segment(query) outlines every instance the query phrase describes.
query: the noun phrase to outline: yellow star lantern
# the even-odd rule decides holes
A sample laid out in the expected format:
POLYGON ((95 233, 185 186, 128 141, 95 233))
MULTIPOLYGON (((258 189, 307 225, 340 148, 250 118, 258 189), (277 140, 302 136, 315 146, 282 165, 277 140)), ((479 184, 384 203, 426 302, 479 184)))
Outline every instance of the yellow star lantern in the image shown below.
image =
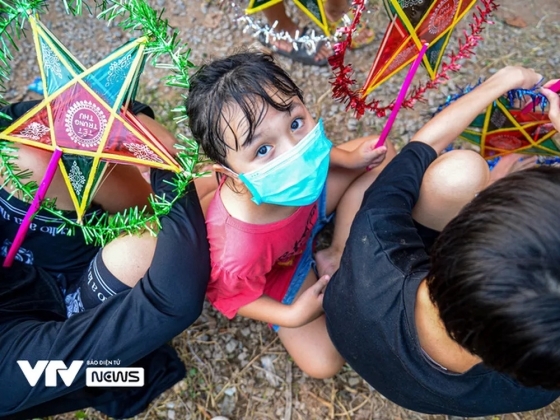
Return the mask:
POLYGON ((362 90, 364 97, 368 95, 376 88, 412 62, 416 58, 424 43, 429 43, 429 48, 423 59, 423 64, 432 79, 436 77, 440 65, 446 48, 454 28, 473 6, 477 0, 384 0, 385 8, 392 19, 388 26, 380 47, 362 90))
POLYGON ((36 17, 30 15, 29 20, 31 25, 44 89, 44 100, 2 132, 0 138, 50 151, 61 150, 62 156, 58 164, 75 206, 79 221, 82 217, 91 201, 108 162, 137 164, 180 172, 182 168, 158 141, 134 116, 129 110, 145 60, 144 48, 147 38, 140 38, 129 42, 89 69, 82 65, 36 17))
POLYGON ((511 153, 533 154, 537 155, 560 156, 560 148, 552 137, 557 133, 547 115, 539 111, 526 112, 510 107, 507 99, 501 98, 490 106, 472 122, 470 126, 461 134, 460 138, 468 141, 480 147, 480 152, 483 157, 489 159, 511 153))
MULTIPOLYGON (((328 37, 331 35, 330 28, 323 4, 324 0, 293 0, 297 7, 304 12, 324 33, 328 37)), ((245 12, 247 14, 252 14, 258 12, 282 2, 284 0, 250 0, 249 4, 245 12)))

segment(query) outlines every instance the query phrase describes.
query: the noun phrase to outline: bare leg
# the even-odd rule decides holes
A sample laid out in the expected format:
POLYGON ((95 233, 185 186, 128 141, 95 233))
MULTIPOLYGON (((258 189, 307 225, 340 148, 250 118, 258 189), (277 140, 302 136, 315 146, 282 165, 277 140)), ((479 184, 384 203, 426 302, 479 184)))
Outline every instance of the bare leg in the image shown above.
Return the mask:
POLYGON ((275 29, 278 31, 285 31, 289 33, 293 36, 298 29, 297 25, 293 22, 286 12, 284 3, 281 2, 274 5, 263 10, 263 13, 271 26, 274 22, 278 22, 275 29))
MULTIPOLYGON (((346 0, 328 0, 325 4, 325 12, 329 21, 334 22, 339 21, 344 14, 349 12, 350 8, 350 3, 346 0)), ((359 44, 365 42, 369 38, 371 38, 374 34, 373 30, 369 27, 365 27, 361 30, 357 30, 353 35, 353 41, 359 44)))
POLYGON ((444 154, 439 157, 430 165, 423 178, 419 199, 413 211, 413 218, 421 224, 434 230, 441 231, 449 221, 455 217, 465 205, 473 199, 477 194, 491 183, 513 172, 534 166, 536 158, 526 158, 520 161, 521 155, 508 155, 501 159, 492 172, 490 172, 487 163, 477 152, 465 150, 456 150, 444 154))
MULTIPOLYGON (((388 141, 386 145, 388 149, 386 157, 382 164, 372 170, 361 175, 348 183, 346 189, 336 207, 336 218, 332 242, 329 247, 316 253, 315 258, 319 276, 331 275, 338 269, 343 250, 347 240, 353 220, 362 203, 364 193, 367 189, 396 154, 394 146, 388 141)), ((338 146, 350 151, 357 146, 355 142, 361 143, 361 138, 338 146)))
MULTIPOLYGON (((138 235, 128 235, 117 238, 105 246, 102 251, 102 255, 103 261, 108 270, 118 279, 127 286, 132 287, 142 278, 150 266, 155 250, 157 239, 148 232, 138 235)), ((210 176, 198 178, 194 181, 204 214, 205 214, 209 204, 218 186, 218 182, 213 171, 210 176)))
MULTIPOLYGON (((279 331, 279 337, 288 352, 300 369, 308 375, 314 378, 320 379, 324 379, 332 377, 342 368, 344 361, 332 343, 327 332, 325 318, 324 314, 310 323, 298 328, 293 328, 281 327, 279 331)), ((307 289, 317 281, 317 277, 311 269, 310 271, 296 298, 296 299, 307 289)))
MULTIPOLYGON (((268 23, 272 26, 274 22, 278 22, 275 31, 279 32, 284 31, 288 33, 293 37, 295 37, 297 31, 302 32, 286 13, 285 7, 283 2, 274 5, 263 10, 263 13, 267 19, 268 23)), ((315 61, 319 61, 329 57, 331 53, 330 49, 324 46, 315 54, 315 61)), ((274 45, 279 49, 289 52, 293 49, 292 44, 285 41, 276 41, 274 45)))

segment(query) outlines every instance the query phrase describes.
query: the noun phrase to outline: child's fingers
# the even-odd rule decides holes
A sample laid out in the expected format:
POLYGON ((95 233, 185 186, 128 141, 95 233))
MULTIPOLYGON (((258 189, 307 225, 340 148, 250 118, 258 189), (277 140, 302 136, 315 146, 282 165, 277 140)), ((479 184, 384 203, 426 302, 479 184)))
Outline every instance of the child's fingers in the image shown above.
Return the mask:
POLYGON ((558 94, 546 88, 542 88, 541 93, 546 97, 550 104, 549 114, 548 112, 549 118, 553 121, 558 121, 560 118, 560 99, 558 94))
POLYGON ((560 79, 553 79, 547 82, 542 86, 545 88, 547 88, 555 84, 559 81, 560 81, 560 79))
POLYGON ((331 278, 330 275, 325 275, 321 277, 320 277, 317 282, 316 284, 323 284, 321 285, 326 286, 331 278))
POLYGON ((317 296, 322 294, 324 290, 330 279, 330 275, 325 275, 318 279, 318 280, 312 287, 314 290, 314 294, 317 296))
POLYGON ((314 284, 302 294, 302 298, 304 294, 305 295, 309 298, 315 298, 322 294, 327 284, 330 279, 330 275, 326 275, 319 278, 315 284, 314 284))
POLYGON ((516 168, 517 170, 521 170, 529 168, 535 166, 537 162, 537 156, 531 156, 529 157, 525 157, 520 160, 516 163, 516 168))
POLYGON ((379 163, 383 162, 386 156, 386 152, 383 152, 385 153, 379 155, 374 158, 372 163, 376 162, 379 163))
POLYGON ((558 98, 558 93, 556 93, 549 89, 545 87, 541 88, 541 93, 548 99, 551 104, 558 104, 559 96, 558 98))
POLYGON ((380 165, 384 160, 386 156, 386 154, 383 154, 373 159, 370 163, 366 168, 367 171, 369 171, 380 165))
POLYGON ((370 162, 370 164, 378 162, 382 162, 385 158, 387 151, 385 147, 384 150, 376 149, 371 150, 367 152, 364 156, 365 159, 370 162))
POLYGON ((368 154, 373 154, 378 155, 385 154, 387 151, 387 147, 385 146, 381 146, 376 148, 375 146, 377 142, 377 140, 370 143, 366 149, 368 152, 368 154))

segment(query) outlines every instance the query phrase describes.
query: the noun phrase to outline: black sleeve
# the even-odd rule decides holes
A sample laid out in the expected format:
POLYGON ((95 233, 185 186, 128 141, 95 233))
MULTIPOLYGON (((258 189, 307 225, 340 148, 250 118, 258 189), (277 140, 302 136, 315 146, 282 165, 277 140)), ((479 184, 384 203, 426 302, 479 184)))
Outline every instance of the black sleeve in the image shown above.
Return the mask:
POLYGON ((412 211, 418 199, 424 173, 432 162, 438 157, 434 149, 422 142, 410 142, 387 166, 365 193, 361 209, 355 218, 368 225, 376 254, 383 260, 387 258, 391 265, 405 275, 426 264, 429 260, 427 252, 417 226, 412 217, 412 211))
POLYGON ((438 157, 434 149, 425 143, 415 141, 407 144, 395 158, 391 161, 365 193, 362 209, 376 211, 385 210, 411 212, 418 199, 423 176, 429 165, 438 157))
POLYGON ((149 106, 144 104, 140 102, 134 101, 132 104, 131 110, 133 114, 138 115, 136 114, 142 113, 153 119, 155 119, 155 115, 153 110, 149 106))
POLYGON ((4 114, 10 117, 12 119, 8 119, 0 115, 0 130, 4 130, 16 120, 22 116, 28 111, 35 106, 40 103, 39 99, 34 101, 26 101, 13 104, 0 108, 0 113, 4 114))
POLYGON ((411 212, 418 198, 424 173, 437 154, 431 147, 419 142, 411 142, 391 161, 365 193, 363 203, 354 220, 343 253, 338 271, 334 273, 327 286, 323 301, 329 335, 342 356, 359 372, 364 372, 363 365, 370 363, 364 361, 363 353, 378 346, 379 338, 371 331, 381 332, 396 331, 398 321, 390 317, 397 312, 394 307, 401 304, 403 290, 411 279, 423 278, 429 267, 429 259, 423 242, 413 221, 411 212))
MULTIPOLYGON (((11 399, 21 403, 12 407, 15 413, 30 400, 37 405, 85 386, 85 368, 88 360, 120 360, 120 366, 129 366, 169 341, 195 321, 201 312, 209 275, 209 246, 207 241, 205 223, 193 183, 185 196, 176 202, 167 216, 162 217, 162 225, 151 267, 135 287, 112 297, 93 309, 77 314, 64 321, 43 322, 31 319, 19 321, 13 328, 13 334, 3 331, 2 339, 11 342, 8 360, 13 366, 14 375, 5 381, 0 380, 0 389, 10 381, 26 385, 14 388, 11 399), (44 387, 29 387, 13 359, 29 361, 33 367, 38 360, 64 360, 68 367, 73 360, 81 360, 85 363, 70 388, 63 386, 52 388, 47 393, 44 387)), ((170 175, 160 171, 153 171, 159 173, 156 182, 161 183, 170 175)), ((155 185, 156 191, 161 191, 160 185, 155 185)))

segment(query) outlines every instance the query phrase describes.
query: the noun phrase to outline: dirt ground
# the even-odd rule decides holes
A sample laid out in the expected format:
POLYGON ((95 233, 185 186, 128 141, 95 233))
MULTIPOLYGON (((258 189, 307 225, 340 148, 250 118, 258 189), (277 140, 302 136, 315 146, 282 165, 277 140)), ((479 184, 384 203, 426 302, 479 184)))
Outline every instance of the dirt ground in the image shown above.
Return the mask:
MULTIPOLYGON (((381 396, 347 366, 335 378, 328 380, 313 380, 302 373, 294 364, 281 345, 276 335, 263 324, 241 319, 230 322, 206 304, 203 314, 192 327, 172 341, 187 366, 187 375, 184 380, 160 396, 138 419, 210 419, 221 415, 231 420, 252 419, 314 420, 329 419, 403 419, 458 420, 448 416, 428 416, 402 409, 381 396)), ((495 16, 495 24, 483 32, 489 47, 480 46, 477 58, 466 61, 464 70, 438 93, 429 94, 425 103, 403 113, 391 135, 401 146, 456 86, 462 86, 507 64, 522 64, 534 67, 551 78, 558 75, 559 55, 555 50, 560 38, 560 0, 501 0, 502 4, 495 16)), ((217 2, 154 0, 154 7, 165 6, 172 25, 180 28, 193 50, 192 60, 196 65, 209 57, 226 55, 235 47, 251 44, 253 40, 233 25, 231 13, 222 11, 217 2)), ((369 115, 358 121, 330 98, 329 69, 308 69, 283 58, 279 61, 287 68, 306 93, 306 100, 315 115, 321 115, 332 138, 339 142, 381 130, 385 120, 369 115)), ((160 72, 147 70, 148 76, 143 79, 143 100, 153 104, 163 122, 170 123, 169 109, 180 100, 179 95, 159 84, 160 72)), ((14 74, 8 98, 14 100, 35 97, 26 88, 38 71, 29 61, 19 61, 14 64, 14 74)), ((95 48, 84 51, 79 38, 69 41, 71 51, 79 51, 79 58, 88 64, 107 54, 110 46, 116 47, 120 38, 116 36, 110 39, 98 39, 95 48)), ((556 403, 540 411, 490 417, 486 420, 560 419, 560 404, 556 403)), ((363 51, 350 53, 349 57, 361 77, 370 65, 383 32, 380 28, 376 43, 363 51)), ((53 417, 51 419, 70 419, 77 418, 102 419, 106 417, 91 408, 82 411, 53 417)), ((372 0, 370 21, 384 23, 379 0, 372 0)), ((385 95, 394 95, 400 86, 399 81, 383 90, 385 95)), ((50 25, 56 33, 58 22, 55 15, 49 15, 50 25)))

